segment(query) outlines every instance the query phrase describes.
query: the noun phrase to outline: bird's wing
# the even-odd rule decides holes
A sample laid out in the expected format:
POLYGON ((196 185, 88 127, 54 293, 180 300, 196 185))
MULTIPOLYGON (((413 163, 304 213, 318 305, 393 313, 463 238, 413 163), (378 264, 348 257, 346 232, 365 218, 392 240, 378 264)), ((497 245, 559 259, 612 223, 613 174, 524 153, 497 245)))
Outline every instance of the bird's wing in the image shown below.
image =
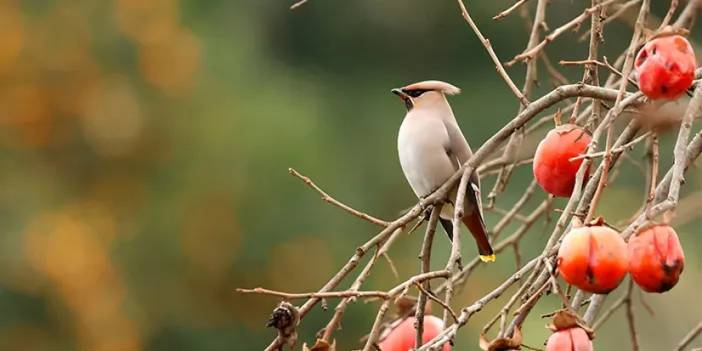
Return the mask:
POLYGON ((457 123, 453 120, 454 121, 444 121, 444 125, 449 136, 447 148, 449 152, 456 157, 459 164, 457 165, 456 169, 468 160, 472 154, 470 147, 465 138, 457 123))
MULTIPOLYGON (((456 161, 454 165, 455 169, 457 170, 469 159, 472 154, 470 147, 460 128, 454 119, 453 121, 443 121, 448 134, 449 138, 446 148, 450 158, 456 161)), ((480 193, 480 180, 476 169, 468 180, 470 181, 467 196, 469 201, 477 204, 482 217, 482 205, 480 193)))
MULTIPOLYGON (((479 176, 475 170, 471 175, 466 192, 466 204, 471 204, 472 210, 468 211, 468 206, 465 207, 467 211, 462 219, 474 238, 478 247, 481 260, 487 262, 495 260, 495 255, 490 243, 483 217, 483 213, 480 192, 479 176)), ((457 169, 469 159, 472 154, 469 146, 458 125, 455 121, 444 122, 449 136, 449 142, 447 148, 447 153, 452 160, 455 159, 455 169, 457 169)))

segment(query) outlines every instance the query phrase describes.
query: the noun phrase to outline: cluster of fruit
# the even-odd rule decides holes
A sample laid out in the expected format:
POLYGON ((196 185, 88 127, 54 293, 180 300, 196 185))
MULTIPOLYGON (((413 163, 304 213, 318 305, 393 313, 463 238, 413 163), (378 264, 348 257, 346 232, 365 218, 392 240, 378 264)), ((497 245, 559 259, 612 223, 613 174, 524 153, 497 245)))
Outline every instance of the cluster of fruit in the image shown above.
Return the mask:
MULTIPOLYGON (((636 58, 635 65, 640 91, 651 100, 665 99, 670 100, 677 99, 689 90, 695 77, 696 62, 694 53, 690 44, 685 38, 679 35, 673 35, 653 39, 643 46, 636 58)), ((582 162, 582 158, 577 158, 584 153, 591 141, 591 137, 584 129, 572 124, 566 124, 551 130, 538 146, 534 157, 533 168, 535 179, 545 191, 559 197, 570 197, 575 183, 575 175, 582 162)))
MULTIPOLYGON (((568 283, 588 292, 602 294, 615 290, 628 272, 636 284, 645 291, 660 293, 670 290, 677 283, 684 266, 684 254, 677 235, 673 228, 666 224, 653 225, 642 229, 626 243, 616 231, 600 222, 575 228, 566 234, 559 249, 557 261, 559 275, 568 283)), ((695 57, 689 42, 682 36, 674 35, 652 39, 639 51, 635 63, 639 86, 642 93, 652 100, 661 99, 677 99, 690 89, 695 75, 695 57)), ((592 138, 584 129, 572 124, 567 124, 551 130, 538 146, 533 163, 534 176, 539 185, 548 193, 561 197, 571 197, 576 181, 576 174, 583 161, 583 156, 592 138)), ((593 350, 589 334, 579 327, 557 330, 547 341, 547 351, 574 350, 593 350)))
MULTIPOLYGON (((616 288, 628 272, 635 283, 643 290, 649 292, 661 293, 669 290, 676 285, 684 266, 684 254, 677 235, 673 228, 665 224, 649 226, 640 231, 626 243, 616 231, 604 225, 585 226, 573 229, 564 238, 557 256, 558 271, 565 281, 584 291, 600 294, 608 293, 616 288)), ((582 328, 576 327, 556 331, 549 339, 546 350, 551 351, 592 350, 591 341, 582 328), (581 348, 563 347, 557 345, 581 345, 581 348)))

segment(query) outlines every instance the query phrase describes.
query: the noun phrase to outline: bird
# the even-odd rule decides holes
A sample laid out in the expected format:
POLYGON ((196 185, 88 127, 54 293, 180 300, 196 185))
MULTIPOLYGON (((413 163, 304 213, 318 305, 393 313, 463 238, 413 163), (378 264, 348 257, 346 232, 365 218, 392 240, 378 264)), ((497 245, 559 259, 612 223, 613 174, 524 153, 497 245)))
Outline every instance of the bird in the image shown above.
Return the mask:
MULTIPOLYGON (((451 84, 436 80, 426 80, 390 90, 394 94, 399 96, 404 102, 407 112, 401 124, 398 135, 398 154, 402 170, 410 186, 418 198, 423 199, 437 189, 457 171, 472 156, 472 151, 457 122, 446 96, 459 94, 461 89, 451 84)), ((488 237, 483 217, 478 173, 474 172, 469 179, 465 201, 462 221, 471 233, 476 242, 480 259, 486 262, 495 261, 495 254, 488 237)), ((440 221, 452 242, 453 225, 451 220, 457 191, 454 187, 448 198, 448 205, 443 206, 440 216, 440 221)))

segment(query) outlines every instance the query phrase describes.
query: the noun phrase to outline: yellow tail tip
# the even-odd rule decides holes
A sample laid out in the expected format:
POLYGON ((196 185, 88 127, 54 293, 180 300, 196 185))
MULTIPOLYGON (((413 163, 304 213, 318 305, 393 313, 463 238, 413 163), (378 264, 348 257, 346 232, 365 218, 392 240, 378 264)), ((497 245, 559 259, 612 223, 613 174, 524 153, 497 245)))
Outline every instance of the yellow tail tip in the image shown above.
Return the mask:
POLYGON ((492 255, 480 255, 479 257, 482 262, 494 262, 496 259, 496 255, 494 254, 490 254, 492 255))

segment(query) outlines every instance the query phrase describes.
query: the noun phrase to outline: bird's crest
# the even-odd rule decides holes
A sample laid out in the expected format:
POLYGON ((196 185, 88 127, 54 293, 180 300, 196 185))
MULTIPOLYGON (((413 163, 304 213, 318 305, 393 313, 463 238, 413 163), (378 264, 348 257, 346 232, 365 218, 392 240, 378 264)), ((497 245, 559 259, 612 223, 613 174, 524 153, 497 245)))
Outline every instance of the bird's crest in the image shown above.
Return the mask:
POLYGON ((434 80, 428 80, 424 81, 415 83, 403 87, 403 89, 408 91, 413 90, 421 90, 438 91, 444 94, 449 95, 454 95, 459 94, 461 90, 457 87, 453 85, 442 81, 434 80))

